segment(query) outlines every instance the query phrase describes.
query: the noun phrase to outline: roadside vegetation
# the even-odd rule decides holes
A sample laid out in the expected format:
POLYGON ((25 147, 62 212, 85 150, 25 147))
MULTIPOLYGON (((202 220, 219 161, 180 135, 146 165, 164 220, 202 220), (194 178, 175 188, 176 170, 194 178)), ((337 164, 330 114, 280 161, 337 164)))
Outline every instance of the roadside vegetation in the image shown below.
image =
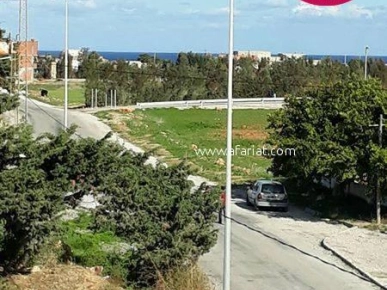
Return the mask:
MULTIPOLYGON (((283 148, 289 147, 296 148, 297 155, 293 157, 275 155, 270 169, 275 176, 283 176, 290 182, 296 183, 297 190, 306 194, 301 198, 330 217, 362 218, 372 222, 377 218, 375 206, 377 198, 381 201, 385 200, 385 196, 387 169, 387 152, 385 148, 379 146, 378 127, 371 125, 380 123, 380 114, 385 114, 387 106, 387 94, 380 81, 376 79, 366 80, 353 76, 349 79, 326 85, 319 89, 311 90, 307 95, 297 95, 298 98, 288 98, 284 109, 270 116, 268 129, 270 133, 268 142, 275 146, 283 148), (345 188, 354 182, 366 187, 373 206, 362 203, 355 198, 345 195, 345 188), (330 179, 335 179, 333 190, 322 189, 318 184, 330 179), (376 187, 379 183, 381 190, 381 195, 379 199, 376 195, 376 187), (373 210, 368 212, 368 217, 365 213, 366 209, 373 210)), ((386 134, 382 136, 382 144, 386 144, 386 134)))
MULTIPOLYGON (((219 192, 203 195, 190 192, 191 185, 185 178, 194 171, 215 181, 224 181, 225 157, 215 156, 198 157, 193 149, 226 148, 226 112, 221 110, 172 110, 160 109, 119 113, 105 112, 98 114, 124 136, 146 149, 155 150, 170 166, 153 168, 143 165, 150 153, 132 155, 107 137, 101 140, 73 139, 75 127, 54 137, 48 134, 36 139, 32 137, 32 129, 24 125, 0 128, 0 267, 3 285, 11 289, 16 285, 23 290, 35 283, 51 289, 54 282, 63 286, 65 290, 75 288, 89 280, 92 285, 82 285, 90 289, 211 290, 208 279, 197 266, 197 260, 215 244, 218 235, 213 227, 219 192), (100 198, 101 206, 85 213, 65 208, 63 193, 80 189, 82 193, 104 194, 100 198), (77 180, 80 175, 85 175, 84 183, 71 186, 71 180, 77 180), (25 275, 33 266, 39 266, 40 271, 25 275), (78 217, 62 218, 75 212, 78 217)), ((296 157, 277 156, 271 160, 256 156, 234 156, 233 181, 240 182, 266 177, 283 179, 291 193, 291 202, 320 211, 323 217, 367 221, 362 226, 381 230, 384 226, 375 226, 375 208, 344 194, 345 187, 352 182, 367 186, 369 196, 375 201, 376 184, 380 185, 384 199, 387 180, 387 151, 379 144, 377 128, 369 125, 379 123, 379 116, 386 113, 387 68, 382 60, 368 60, 370 80, 363 80, 364 62, 355 59, 346 65, 326 59, 317 65, 306 59, 288 59, 270 65, 266 60, 241 59, 235 62, 234 98, 267 97, 287 97, 284 109, 275 111, 253 110, 234 110, 234 146, 247 147, 268 144, 282 148, 296 148, 296 157), (322 180, 332 178, 337 182, 332 190, 320 186, 322 180)), ((104 62, 96 52, 82 52, 80 71, 70 71, 71 77, 86 78, 85 84, 69 87, 70 104, 90 104, 91 88, 106 92, 111 89, 117 89, 117 105, 128 105, 140 102, 225 98, 227 90, 227 60, 181 52, 176 63, 141 56, 142 68, 131 66, 124 61, 104 62)), ((40 89, 47 89, 50 96, 44 101, 59 105, 63 103, 64 87, 54 82, 34 84, 30 88, 31 94, 40 100, 40 89)), ((0 113, 14 109, 18 103, 16 98, 4 94, 0 99, 0 113)), ((6 88, 10 68, 3 66, 0 70, 0 84, 6 88)), ((59 64, 58 78, 63 78, 63 57, 59 64)), ((100 94, 99 104, 104 104, 104 95, 100 94)), ((387 138, 384 133, 381 144, 386 144, 387 138)))
MULTIPOLYGON (((201 255, 209 251, 217 239, 217 233, 213 226, 219 193, 215 191, 206 195, 191 193, 191 182, 186 180, 191 170, 183 163, 170 167, 143 165, 149 154, 134 154, 113 141, 109 141, 109 134, 101 140, 72 138, 76 127, 71 128, 66 132, 62 131, 56 136, 47 134, 35 139, 29 126, 4 126, 0 128, 2 158, 0 166, 0 267, 3 280, 9 287, 15 285, 22 289, 29 289, 29 283, 41 283, 42 288, 52 287, 52 283, 63 283, 62 289, 70 289, 81 285, 90 289, 128 289, 156 289, 164 278, 166 284, 181 283, 182 290, 201 280, 199 276, 186 281, 182 276, 197 270, 196 262, 201 255), (64 204, 63 193, 75 190, 87 195, 93 189, 93 196, 99 196, 100 207, 84 212, 76 208, 71 210, 64 204), (83 182, 78 179, 79 175, 84 175, 83 182), (92 279, 87 278, 89 273, 94 274, 92 279), (25 275, 32 269, 34 273, 25 275)), ((17 104, 17 98, 8 96, 9 105, 6 109, 13 109, 17 104)))
MULTIPOLYGON (((199 174, 215 181, 225 181, 226 147, 226 110, 211 110, 191 109, 187 110, 169 109, 153 109, 149 110, 137 110, 130 113, 126 112, 100 112, 95 114, 115 129, 140 147, 149 150, 155 149, 155 154, 168 164, 175 164, 185 159, 192 164, 193 168, 197 169, 199 174), (223 150, 223 154, 214 152, 201 154, 200 150, 223 150)), ((235 110, 233 128, 234 132, 233 141, 234 154, 233 161, 233 180, 241 182, 254 179, 258 176, 265 177, 271 177, 267 170, 271 162, 269 158, 262 156, 262 149, 268 135, 266 130, 268 114, 275 112, 271 110, 235 110)))
MULTIPOLYGON (((265 145, 282 148, 295 148, 296 156, 275 156, 272 160, 262 157, 241 155, 233 157, 233 181, 237 183, 246 182, 259 178, 274 178, 282 180, 287 183, 292 195, 292 201, 302 206, 311 208, 319 212, 322 217, 349 220, 360 226, 373 228, 372 223, 376 221, 375 196, 377 179, 382 187, 382 201, 385 200, 386 153, 384 149, 379 147, 378 129, 369 125, 379 123, 379 115, 385 112, 387 96, 381 82, 375 79, 365 81, 354 75, 343 80, 310 90, 306 93, 287 98, 285 108, 277 111, 261 110, 234 110, 234 126, 233 147, 238 145, 242 148, 265 145), (367 188, 366 197, 371 198, 372 204, 345 193, 345 189, 352 181, 367 188), (319 183, 335 178, 332 189, 325 188, 319 183)), ((170 164, 186 159, 193 164, 200 174, 212 180, 220 181, 225 179, 225 156, 197 156, 194 149, 207 148, 217 148, 224 149, 226 145, 226 110, 210 110, 192 109, 188 110, 166 109, 151 109, 119 112, 101 112, 96 115, 108 122, 116 130, 141 147, 155 149, 157 154, 170 164)), ((382 206, 380 230, 385 231, 386 211, 382 206)), ((386 143, 383 136, 382 144, 386 143)))

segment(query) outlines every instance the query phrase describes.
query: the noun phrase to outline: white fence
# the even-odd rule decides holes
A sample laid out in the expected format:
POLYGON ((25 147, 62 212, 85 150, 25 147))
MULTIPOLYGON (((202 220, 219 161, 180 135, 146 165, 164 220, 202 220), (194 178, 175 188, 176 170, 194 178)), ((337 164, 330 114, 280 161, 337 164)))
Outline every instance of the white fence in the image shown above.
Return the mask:
MULTIPOLYGON (((228 99, 210 99, 206 100, 199 100, 177 101, 155 102, 141 103, 137 103, 136 107, 141 109, 150 108, 188 108, 197 107, 202 108, 227 106, 228 99)), ((284 98, 234 98, 233 101, 233 106, 237 108, 242 108, 240 107, 249 108, 278 108, 283 106, 284 102, 284 98)))

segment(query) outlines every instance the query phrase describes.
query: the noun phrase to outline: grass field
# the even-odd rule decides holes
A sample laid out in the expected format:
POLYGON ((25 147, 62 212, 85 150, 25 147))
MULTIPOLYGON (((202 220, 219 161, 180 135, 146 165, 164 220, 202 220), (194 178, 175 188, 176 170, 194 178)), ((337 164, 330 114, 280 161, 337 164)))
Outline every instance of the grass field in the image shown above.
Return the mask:
MULTIPOLYGON (((95 114, 107 122, 116 131, 122 133, 131 141, 145 150, 159 148, 156 152, 168 164, 176 163, 185 158, 197 169, 199 174, 215 181, 224 180, 225 174, 226 154, 200 154, 197 150, 213 149, 217 148, 219 150, 226 149, 226 124, 227 110, 209 110, 191 109, 187 110, 169 109, 153 109, 143 111, 136 111, 132 113, 102 112, 95 114)), ((234 110, 233 119, 233 146, 234 150, 233 165, 233 181, 243 181, 253 179, 270 177, 266 171, 271 161, 262 156, 258 156, 257 150, 263 146, 267 136, 266 127, 268 114, 276 111, 266 110, 234 110), (240 146, 237 152, 237 145, 240 146)))
MULTIPOLYGON (((29 85, 29 92, 31 97, 40 101, 54 105, 58 106, 62 106, 64 101, 64 82, 36 82, 36 83, 29 85), (40 93, 42 88, 48 91, 48 97, 41 97, 40 93)), ((85 104, 84 94, 85 88, 83 83, 73 83, 69 82, 69 89, 68 94, 69 106, 76 106, 85 104)))

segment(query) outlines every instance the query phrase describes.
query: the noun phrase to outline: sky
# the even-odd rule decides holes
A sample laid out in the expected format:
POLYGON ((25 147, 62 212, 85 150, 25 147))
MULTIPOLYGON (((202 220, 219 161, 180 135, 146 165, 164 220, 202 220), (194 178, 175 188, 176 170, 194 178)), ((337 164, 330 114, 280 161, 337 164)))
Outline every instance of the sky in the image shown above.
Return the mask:
MULTIPOLYGON (((85 47, 97 51, 154 52, 175 52, 186 51, 220 53, 228 51, 229 0, 69 0, 69 49, 85 47)), ((235 0, 235 9, 234 50, 260 50, 275 53, 294 53, 344 55, 364 55, 365 46, 369 45, 369 55, 387 55, 387 39, 384 32, 387 27, 387 0, 353 0, 349 3, 333 7, 320 7, 304 3, 300 0, 235 0)), ((65 0, 28 0, 28 37, 39 41, 39 50, 60 50, 64 49, 65 0)), ((18 31, 18 0, 0 0, 0 26, 15 36, 18 31)))

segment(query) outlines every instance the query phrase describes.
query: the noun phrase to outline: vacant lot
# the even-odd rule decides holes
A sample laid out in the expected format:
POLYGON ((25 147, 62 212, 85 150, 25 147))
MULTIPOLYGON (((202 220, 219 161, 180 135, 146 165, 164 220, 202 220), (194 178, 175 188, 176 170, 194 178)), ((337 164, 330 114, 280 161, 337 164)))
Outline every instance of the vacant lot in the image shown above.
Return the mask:
MULTIPOLYGON (((158 148, 156 152, 168 164, 176 163, 185 158, 197 168, 199 174, 217 181, 224 180, 225 174, 226 154, 200 154, 199 150, 226 149, 226 126, 227 110, 209 110, 191 109, 187 110, 169 109, 149 109, 151 110, 118 113, 110 112, 96 113, 99 117, 103 119, 117 131, 124 134, 130 141, 146 150, 158 148)), ((241 181, 253 179, 260 177, 268 177, 266 170, 270 164, 270 160, 258 155, 257 150, 263 146, 267 137, 266 127, 268 114, 276 111, 269 110, 234 110, 233 121, 233 148, 235 148, 233 160, 233 175, 234 181, 241 181), (251 151, 243 151, 243 147, 251 151)))
MULTIPOLYGON (((49 103, 53 105, 62 106, 64 102, 64 89, 65 89, 63 81, 59 81, 55 82, 52 81, 48 82, 37 82, 33 84, 29 85, 29 92, 31 97, 43 102, 49 103), (41 90, 44 89, 48 91, 48 97, 41 97, 41 90)), ((84 83, 80 83, 78 82, 74 83, 69 81, 69 89, 68 94, 69 106, 76 106, 83 105, 85 102, 84 94, 85 90, 84 83)))

